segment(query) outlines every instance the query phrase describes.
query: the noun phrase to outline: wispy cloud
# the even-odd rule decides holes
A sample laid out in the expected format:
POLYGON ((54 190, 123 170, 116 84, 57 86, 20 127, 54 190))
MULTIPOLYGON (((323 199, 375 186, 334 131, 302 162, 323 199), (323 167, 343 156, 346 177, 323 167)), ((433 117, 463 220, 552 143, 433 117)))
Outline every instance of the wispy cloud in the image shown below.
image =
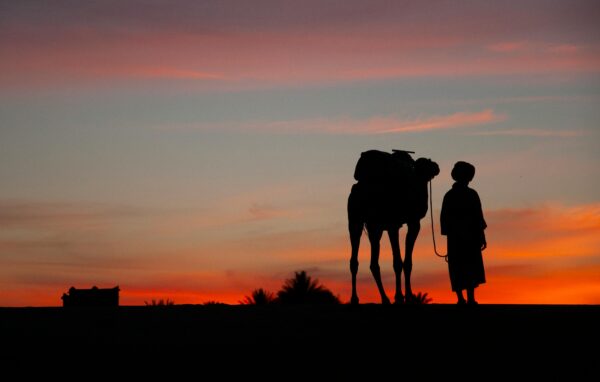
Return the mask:
POLYGON ((292 120, 282 120, 258 122, 244 122, 196 123, 179 124, 155 126, 154 129, 165 130, 192 130, 225 131, 264 132, 283 134, 296 134, 300 133, 315 134, 350 135, 371 135, 427 132, 441 130, 468 128, 492 124, 506 119, 506 115, 497 113, 490 108, 474 112, 458 112, 446 115, 437 115, 415 118, 403 118, 392 115, 383 115, 362 119, 342 117, 322 118, 312 118, 292 120))
POLYGON ((599 97, 591 95, 534 95, 530 96, 517 96, 501 97, 485 98, 460 100, 454 101, 459 104, 479 104, 483 103, 488 104, 502 104, 525 103, 554 103, 559 102, 563 103, 572 102, 596 102, 600 101, 599 97))
POLYGON ((514 41, 509 41, 507 42, 502 42, 490 44, 485 47, 490 52, 505 54, 513 54, 532 53, 545 54, 549 53, 555 55, 566 55, 580 53, 585 47, 580 44, 550 43, 544 42, 514 41))
POLYGON ((390 133, 413 132, 417 132, 433 130, 451 129, 469 127, 487 124, 504 120, 505 116, 497 114, 492 109, 487 109, 482 111, 473 113, 467 112, 460 112, 444 116, 437 116, 409 121, 396 121, 389 124, 379 124, 376 120, 367 125, 367 132, 372 132, 381 134, 390 133))
POLYGON ((272 205, 256 203, 253 203, 248 210, 252 220, 268 220, 277 218, 282 217, 286 217, 293 216, 295 212, 289 209, 279 208, 272 205))
POLYGON ((495 113, 491 108, 477 112, 458 112, 453 114, 412 119, 403 119, 392 116, 377 116, 362 120, 341 118, 335 119, 321 119, 286 121, 280 121, 264 124, 261 129, 277 132, 307 132, 333 134, 356 134, 360 135, 427 132, 437 130, 464 128, 488 124, 504 120, 506 116, 495 113))
POLYGON ((199 80, 222 80, 226 77, 222 74, 194 70, 169 67, 141 67, 136 69, 131 70, 129 74, 133 76, 152 78, 182 79, 199 80))
POLYGON ((561 54, 572 54, 576 53, 580 51, 582 47, 578 45, 574 44, 560 44, 556 45, 552 45, 547 48, 547 51, 552 53, 561 54))
POLYGON ((532 128, 530 129, 508 129, 504 130, 482 131, 472 132, 471 135, 494 136, 504 136, 527 137, 556 137, 560 138, 579 137, 585 135, 585 131, 575 130, 552 130, 538 129, 532 128))
POLYGON ((527 47, 527 43, 523 41, 511 41, 509 42, 502 42, 491 44, 486 47, 489 51, 500 53, 511 53, 523 50, 527 47))
POLYGON ((143 216, 146 213, 142 209, 130 206, 125 206, 109 205, 94 203, 72 203, 40 202, 20 201, 0 200, 0 224, 5 227, 50 227, 54 228, 61 227, 81 227, 82 225, 104 223, 113 219, 117 219, 137 217, 143 216))
POLYGON ((0 35, 0 54, 12 59, 0 61, 0 83, 11 86, 77 84, 110 80, 196 80, 194 85, 204 87, 218 86, 238 88, 324 83, 426 76, 469 76, 540 73, 597 73, 599 69, 598 41, 594 41, 596 21, 591 3, 574 10, 570 17, 564 17, 561 5, 539 7, 535 0, 528 6, 540 10, 534 15, 521 16, 521 7, 511 3, 486 7, 438 4, 434 7, 414 3, 408 10, 402 3, 377 2, 367 5, 357 1, 345 2, 343 12, 336 2, 311 6, 289 2, 275 6, 265 3, 250 10, 243 1, 198 5, 192 2, 177 2, 181 12, 171 14, 163 4, 140 8, 123 3, 116 12, 114 4, 65 6, 58 4, 27 7, 12 4, 4 8, 5 18, 0 35), (546 37, 542 41, 530 40, 532 32, 546 37), (511 30, 507 31, 505 21, 511 18, 511 30), (44 16, 52 11, 54 23, 44 16), (199 80, 219 80, 217 84, 199 80), (443 16, 444 22, 432 22, 443 16), (242 14, 233 10, 244 8, 242 14), (481 28, 482 19, 487 27, 481 28))

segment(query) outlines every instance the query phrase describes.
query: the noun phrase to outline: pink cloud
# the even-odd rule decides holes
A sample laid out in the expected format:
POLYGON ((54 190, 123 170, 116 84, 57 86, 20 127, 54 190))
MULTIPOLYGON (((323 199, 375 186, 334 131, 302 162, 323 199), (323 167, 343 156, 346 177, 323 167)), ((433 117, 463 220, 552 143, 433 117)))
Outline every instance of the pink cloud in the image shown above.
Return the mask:
POLYGON ((106 81, 171 79, 176 80, 218 80, 219 84, 196 81, 195 86, 216 86, 237 88, 331 83, 377 79, 432 76, 469 76, 544 73, 597 73, 600 69, 600 55, 597 42, 581 43, 576 39, 574 43, 560 43, 561 39, 549 36, 547 41, 530 41, 517 37, 513 40, 502 41, 500 31, 482 36, 472 30, 481 26, 476 23, 470 24, 454 22, 426 29, 418 24, 408 26, 394 22, 374 23, 339 24, 333 29, 324 23, 312 28, 289 28, 283 24, 266 28, 249 28, 229 27, 206 30, 185 30, 169 24, 165 30, 100 28, 84 27, 54 31, 52 45, 46 40, 44 25, 34 28, 22 25, 12 25, 10 40, 0 41, 0 54, 11 59, 0 61, 0 84, 13 86, 44 85, 106 81))

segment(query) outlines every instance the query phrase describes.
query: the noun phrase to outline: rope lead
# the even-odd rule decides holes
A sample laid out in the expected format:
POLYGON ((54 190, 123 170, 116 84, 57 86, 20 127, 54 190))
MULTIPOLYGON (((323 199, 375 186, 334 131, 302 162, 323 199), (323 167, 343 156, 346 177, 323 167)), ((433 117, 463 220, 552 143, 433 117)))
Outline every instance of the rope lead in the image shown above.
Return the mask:
POLYGON ((446 253, 446 255, 441 255, 438 253, 436 244, 435 235, 433 216, 433 204, 432 199, 433 201, 432 188, 432 181, 430 180, 429 184, 430 188, 429 192, 430 200, 430 211, 431 227, 433 242, 434 251, 436 256, 443 258, 445 258, 445 261, 448 262, 448 258, 446 253))

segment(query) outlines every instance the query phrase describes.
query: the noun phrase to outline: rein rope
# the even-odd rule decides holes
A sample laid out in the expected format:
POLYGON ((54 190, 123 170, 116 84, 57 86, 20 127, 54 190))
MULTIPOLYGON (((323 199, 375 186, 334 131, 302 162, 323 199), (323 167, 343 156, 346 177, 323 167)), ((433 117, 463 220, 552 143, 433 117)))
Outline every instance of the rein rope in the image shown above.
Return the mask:
POLYGON ((432 235, 434 251, 435 255, 439 257, 444 258, 446 262, 448 262, 448 258, 446 253, 446 255, 442 255, 438 253, 436 244, 435 235, 434 225, 433 214, 433 203, 432 186, 432 182, 430 179, 429 186, 430 207, 430 211, 431 227, 432 235))

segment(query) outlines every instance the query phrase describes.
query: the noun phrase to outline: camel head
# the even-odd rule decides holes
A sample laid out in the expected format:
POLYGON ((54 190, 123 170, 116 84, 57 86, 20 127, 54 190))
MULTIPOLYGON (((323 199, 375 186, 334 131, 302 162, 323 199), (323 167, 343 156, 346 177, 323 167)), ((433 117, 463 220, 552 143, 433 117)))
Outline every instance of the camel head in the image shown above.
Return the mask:
POLYGON ((439 167, 437 163, 428 158, 418 158, 415 162, 415 171, 418 178, 424 180, 422 181, 428 182, 440 173, 439 167))

